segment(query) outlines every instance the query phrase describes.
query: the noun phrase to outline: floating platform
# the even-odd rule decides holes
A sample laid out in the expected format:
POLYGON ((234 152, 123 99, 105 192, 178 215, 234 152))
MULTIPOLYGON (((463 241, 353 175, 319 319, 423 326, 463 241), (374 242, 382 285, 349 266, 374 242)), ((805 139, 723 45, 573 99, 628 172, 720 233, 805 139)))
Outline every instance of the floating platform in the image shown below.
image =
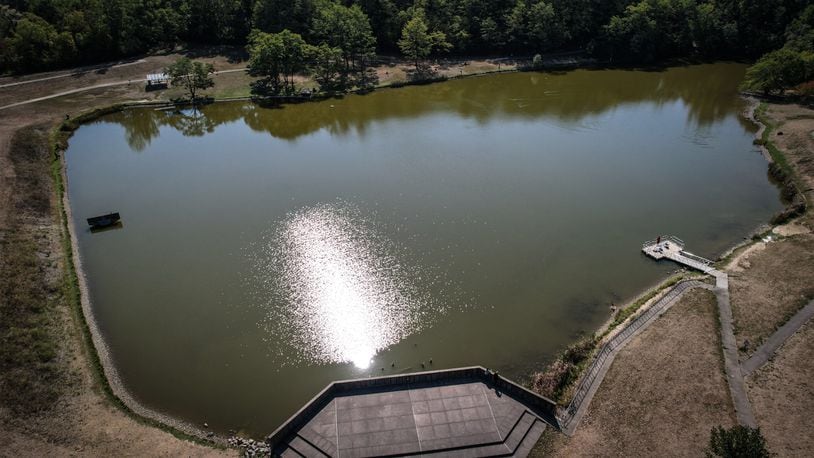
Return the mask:
POLYGON ((664 235, 657 239, 646 242, 642 245, 642 251, 648 256, 657 260, 668 259, 683 265, 708 274, 715 272, 712 261, 697 255, 691 253, 685 250, 685 243, 680 239, 674 236, 664 235))
POLYGON ((94 217, 87 219, 87 223, 94 229, 99 229, 116 225, 120 222, 121 218, 119 212, 114 212, 94 217))
POLYGON ((274 456, 293 457, 356 457, 429 455, 443 457, 527 456, 548 425, 560 428, 556 415, 556 404, 482 367, 466 368, 336 382, 331 384, 266 439, 274 456))

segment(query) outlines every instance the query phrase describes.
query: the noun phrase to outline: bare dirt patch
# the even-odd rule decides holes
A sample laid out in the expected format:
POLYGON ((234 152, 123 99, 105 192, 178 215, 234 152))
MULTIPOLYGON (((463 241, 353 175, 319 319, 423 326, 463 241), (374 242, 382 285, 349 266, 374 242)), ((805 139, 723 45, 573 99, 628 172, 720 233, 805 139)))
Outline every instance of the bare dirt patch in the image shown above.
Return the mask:
POLYGON ((767 440, 770 450, 780 456, 811 456, 814 451, 814 435, 810 434, 814 427, 814 418, 811 414, 814 409, 814 380, 811 376, 814 372, 814 360, 810 357, 814 351, 814 322, 809 321, 788 340, 773 359, 747 379, 747 388, 759 426, 767 440))
POLYGON ((781 325, 814 296, 814 235, 798 235, 767 244, 761 249, 756 249, 742 255, 732 267, 729 282, 736 337, 743 356, 750 354, 781 325))
POLYGON ((533 456, 702 456, 708 441, 711 428, 717 425, 732 426, 735 420, 723 367, 717 317, 717 307, 714 295, 707 290, 696 290, 689 293, 618 354, 576 432, 572 438, 548 430, 533 456))

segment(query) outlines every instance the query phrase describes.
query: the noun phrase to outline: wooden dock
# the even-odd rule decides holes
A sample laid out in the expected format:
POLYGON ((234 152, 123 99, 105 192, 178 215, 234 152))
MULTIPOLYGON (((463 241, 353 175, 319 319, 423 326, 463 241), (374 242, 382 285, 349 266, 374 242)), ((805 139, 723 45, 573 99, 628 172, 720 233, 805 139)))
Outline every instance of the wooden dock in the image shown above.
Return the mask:
POLYGON ((648 256, 657 260, 664 259, 668 259, 706 274, 714 274, 717 270, 712 266, 713 262, 700 256, 691 253, 685 250, 685 243, 680 239, 673 236, 665 235, 658 239, 645 242, 642 247, 642 251, 648 256))

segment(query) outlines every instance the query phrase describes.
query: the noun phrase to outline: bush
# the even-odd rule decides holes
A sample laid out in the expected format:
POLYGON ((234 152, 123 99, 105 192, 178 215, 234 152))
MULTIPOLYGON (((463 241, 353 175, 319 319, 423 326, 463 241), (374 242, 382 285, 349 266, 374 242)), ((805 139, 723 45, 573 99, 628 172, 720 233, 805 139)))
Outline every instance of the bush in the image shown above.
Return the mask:
POLYGON ((585 338, 570 346, 563 355, 562 359, 572 364, 577 365, 588 359, 595 347, 596 343, 596 339, 592 336, 592 337, 585 338))
POLYGON ((796 92, 804 99, 809 101, 814 100, 814 81, 811 81, 801 84, 795 88, 796 92))
POLYGON ((765 439, 762 435, 759 428, 752 428, 738 425, 728 429, 719 426, 712 429, 709 445, 706 455, 710 457, 735 458, 757 458, 770 457, 771 455, 767 448, 765 439))
POLYGON ((568 374, 574 370, 574 365, 560 359, 559 358, 547 367, 545 371, 533 374, 532 386, 534 391, 543 396, 548 398, 555 399, 560 395, 564 388, 566 380, 570 378, 568 374))
POLYGON ((592 336, 583 339, 568 347, 559 358, 549 365, 545 371, 535 373, 532 377, 532 387, 534 391, 543 396, 559 401, 572 383, 578 379, 584 362, 588 361, 596 345, 597 339, 592 336))

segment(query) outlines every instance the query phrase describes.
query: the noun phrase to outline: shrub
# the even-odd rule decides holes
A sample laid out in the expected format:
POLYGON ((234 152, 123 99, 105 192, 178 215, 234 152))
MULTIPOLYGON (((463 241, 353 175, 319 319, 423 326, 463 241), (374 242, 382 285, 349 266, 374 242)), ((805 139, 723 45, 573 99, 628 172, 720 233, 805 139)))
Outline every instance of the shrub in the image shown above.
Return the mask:
POLYGON ((712 429, 708 449, 706 453, 707 457, 738 458, 757 458, 770 457, 771 455, 767 448, 765 439, 762 435, 759 428, 752 428, 738 425, 728 429, 719 426, 712 429))
POLYGON ((545 371, 535 373, 532 377, 532 386, 534 391, 553 400, 559 400, 573 382, 577 380, 581 372, 582 363, 587 361, 595 348, 597 340, 592 336, 583 339, 568 347, 559 358, 549 365, 545 371))

